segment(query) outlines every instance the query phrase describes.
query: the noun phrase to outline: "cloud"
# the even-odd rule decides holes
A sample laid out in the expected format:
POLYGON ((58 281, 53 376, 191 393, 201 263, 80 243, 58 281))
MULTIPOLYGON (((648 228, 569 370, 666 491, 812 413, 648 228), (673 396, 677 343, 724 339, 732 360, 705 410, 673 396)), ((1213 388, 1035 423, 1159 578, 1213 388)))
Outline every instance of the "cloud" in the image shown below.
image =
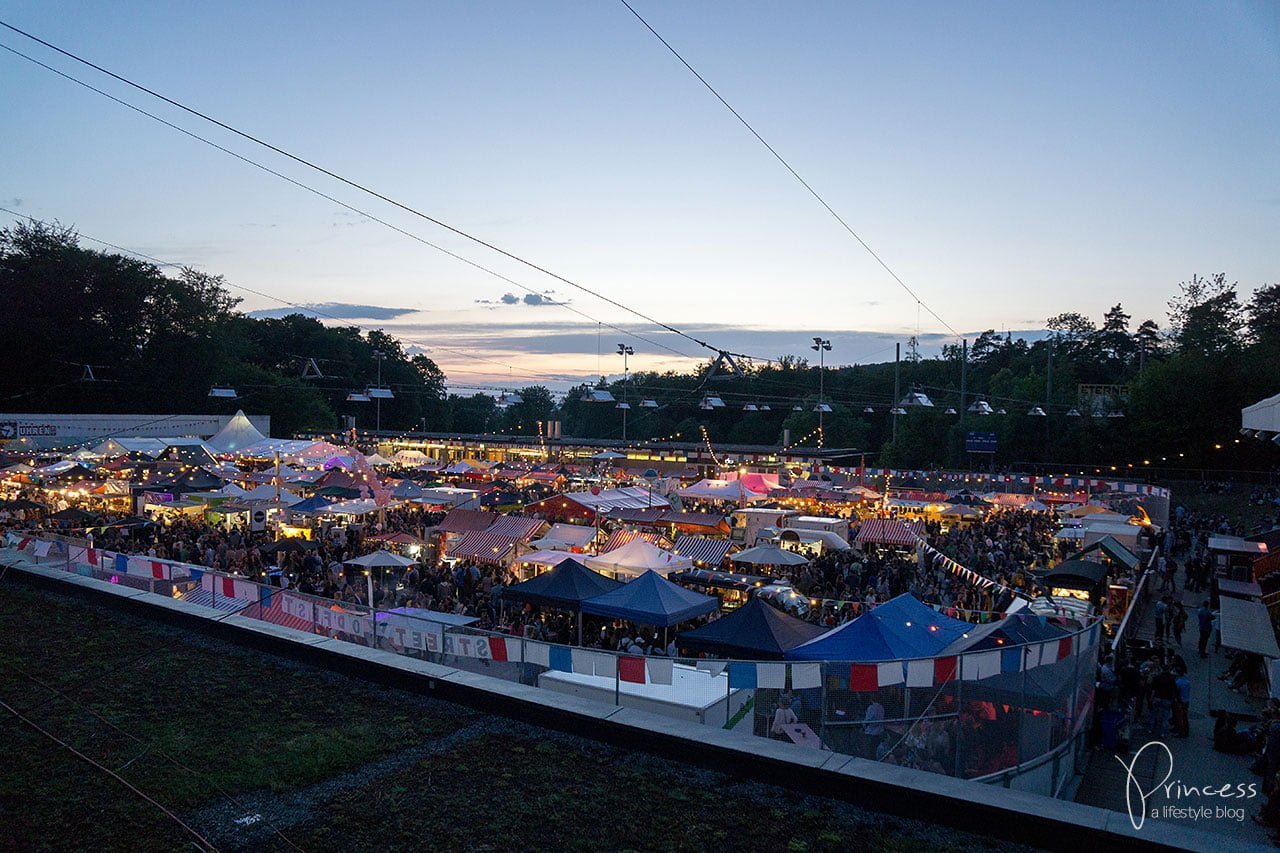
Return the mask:
POLYGON ((249 312, 248 316, 261 319, 277 319, 296 313, 310 314, 326 319, 330 318, 344 320, 352 319, 389 320, 416 313, 418 309, 331 302, 298 305, 300 306, 266 309, 249 312))
POLYGON ((523 305, 531 307, 535 307, 559 305, 568 303, 551 298, 555 291, 549 290, 541 293, 529 292, 522 297, 510 292, 505 293, 496 300, 484 299, 478 299, 474 300, 476 304, 492 306, 504 305, 509 306, 523 305))

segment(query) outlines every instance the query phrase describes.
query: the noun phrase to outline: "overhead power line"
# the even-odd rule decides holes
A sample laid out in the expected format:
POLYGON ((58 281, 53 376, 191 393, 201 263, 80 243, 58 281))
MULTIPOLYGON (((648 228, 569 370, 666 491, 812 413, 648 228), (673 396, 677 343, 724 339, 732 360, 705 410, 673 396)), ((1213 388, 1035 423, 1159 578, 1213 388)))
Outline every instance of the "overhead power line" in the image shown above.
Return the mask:
POLYGON ((727 101, 711 83, 688 62, 627 0, 619 0, 627 9, 737 120, 805 189, 871 256, 915 302, 958 338, 962 335, 925 303, 846 221, 809 182, 805 180, 779 152, 756 130, 752 124, 727 101))
MULTIPOLYGON (((540 292, 524 284, 398 226, 388 221, 280 172, 113 95, 87 82, 47 64, 7 45, 0 44, 0 48, 150 119, 292 185, 385 227, 528 293, 543 296, 540 292)), ((552 301, 553 305, 563 308, 593 322, 686 358, 694 358, 686 353, 619 326, 602 321, 562 301, 552 301)), ((299 308, 297 304, 238 285, 230 286, 299 308)), ((481 356, 437 344, 433 346, 473 359, 492 361, 481 356)), ((343 318, 327 317, 356 326, 343 318)), ((116 248, 120 248, 104 241, 93 240, 116 248)), ((309 308, 311 312, 324 316, 329 316, 309 308)), ((127 249, 120 250, 147 257, 127 249)), ((428 345, 412 342, 424 347, 428 345)))
MULTIPOLYGON (((711 344, 593 289, 570 279, 534 262, 373 189, 253 135, 114 72, 10 24, 0 19, 0 25, 11 31, 124 84, 290 160, 437 226, 566 285, 618 308, 664 330, 717 353, 722 351, 711 344)), ((733 352, 734 356, 767 362, 771 360, 733 352)), ((221 149, 242 159, 246 159, 229 151, 221 149)), ((37 63, 58 73, 56 69, 37 63)))

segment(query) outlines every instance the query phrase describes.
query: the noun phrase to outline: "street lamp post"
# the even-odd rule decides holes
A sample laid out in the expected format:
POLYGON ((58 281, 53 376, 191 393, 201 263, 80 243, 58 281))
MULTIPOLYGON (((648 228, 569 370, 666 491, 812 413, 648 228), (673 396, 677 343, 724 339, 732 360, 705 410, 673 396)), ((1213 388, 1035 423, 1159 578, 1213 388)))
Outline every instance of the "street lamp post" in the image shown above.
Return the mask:
POLYGON ((819 353, 820 363, 819 373, 820 387, 819 399, 817 408, 819 416, 819 436, 821 440, 824 435, 824 411, 823 407, 824 397, 825 352, 831 350, 831 341, 815 336, 811 348, 819 353))
MULTIPOLYGON (((382 361, 386 358, 385 353, 379 350, 374 350, 373 355, 377 363, 377 386, 380 390, 382 386, 381 379, 381 367, 382 361)), ((376 397, 376 431, 380 431, 381 427, 380 422, 380 417, 381 397, 376 397)))
POLYGON ((623 404, 620 408, 623 410, 622 423, 622 440, 625 442, 627 438, 627 419, 629 411, 628 394, 629 375, 628 364, 628 357, 634 353, 634 348, 619 342, 617 352, 624 358, 624 373, 623 404))

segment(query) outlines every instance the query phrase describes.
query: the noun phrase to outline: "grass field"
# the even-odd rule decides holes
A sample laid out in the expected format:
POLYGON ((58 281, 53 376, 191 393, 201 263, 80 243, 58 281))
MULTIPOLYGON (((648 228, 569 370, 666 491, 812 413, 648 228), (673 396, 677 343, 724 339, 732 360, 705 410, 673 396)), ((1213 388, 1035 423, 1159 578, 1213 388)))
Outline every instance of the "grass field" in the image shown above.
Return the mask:
POLYGON ((806 796, 486 715, 452 704, 382 688, 159 625, 105 607, 32 589, 9 578, 0 580, 0 700, 63 743, 57 743, 1 708, 5 761, 0 764, 0 848, 21 850, 169 850, 198 848, 197 835, 221 849, 361 850, 419 848, 442 850, 959 850, 1020 848, 915 821, 886 817, 835 800, 806 796), (73 755, 73 748, 154 799, 153 805, 106 772, 73 755), (161 804, 191 828, 189 832, 159 809, 161 804))

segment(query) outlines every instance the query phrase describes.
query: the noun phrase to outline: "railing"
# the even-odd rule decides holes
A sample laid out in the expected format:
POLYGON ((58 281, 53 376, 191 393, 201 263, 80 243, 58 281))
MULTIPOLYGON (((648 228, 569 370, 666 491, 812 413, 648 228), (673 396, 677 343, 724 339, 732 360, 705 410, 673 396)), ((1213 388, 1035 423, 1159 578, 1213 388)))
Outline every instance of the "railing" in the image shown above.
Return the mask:
POLYGON ((1158 545, 1153 550, 1135 588, 1128 610, 1118 626, 1111 642, 1112 648, 1119 650, 1123 648, 1123 643, 1132 638, 1142 621, 1149 598, 1153 591, 1151 588, 1154 584, 1153 578, 1155 574, 1154 567, 1162 550, 1158 545))
MULTIPOLYGON (((1068 750, 1084 736, 1091 714, 1100 630, 1098 622, 1059 639, 930 658, 876 662, 732 661, 638 656, 597 649, 568 646, 457 625, 457 617, 425 611, 371 609, 271 586, 190 564, 90 549, 87 541, 42 533, 23 548, 24 559, 46 567, 117 583, 241 616, 561 693, 654 712, 759 737, 773 738, 955 776, 1004 783, 1068 750), (44 556, 33 555, 35 541, 50 543, 44 556)), ((1060 786, 1056 778, 1045 794, 1060 786)))

